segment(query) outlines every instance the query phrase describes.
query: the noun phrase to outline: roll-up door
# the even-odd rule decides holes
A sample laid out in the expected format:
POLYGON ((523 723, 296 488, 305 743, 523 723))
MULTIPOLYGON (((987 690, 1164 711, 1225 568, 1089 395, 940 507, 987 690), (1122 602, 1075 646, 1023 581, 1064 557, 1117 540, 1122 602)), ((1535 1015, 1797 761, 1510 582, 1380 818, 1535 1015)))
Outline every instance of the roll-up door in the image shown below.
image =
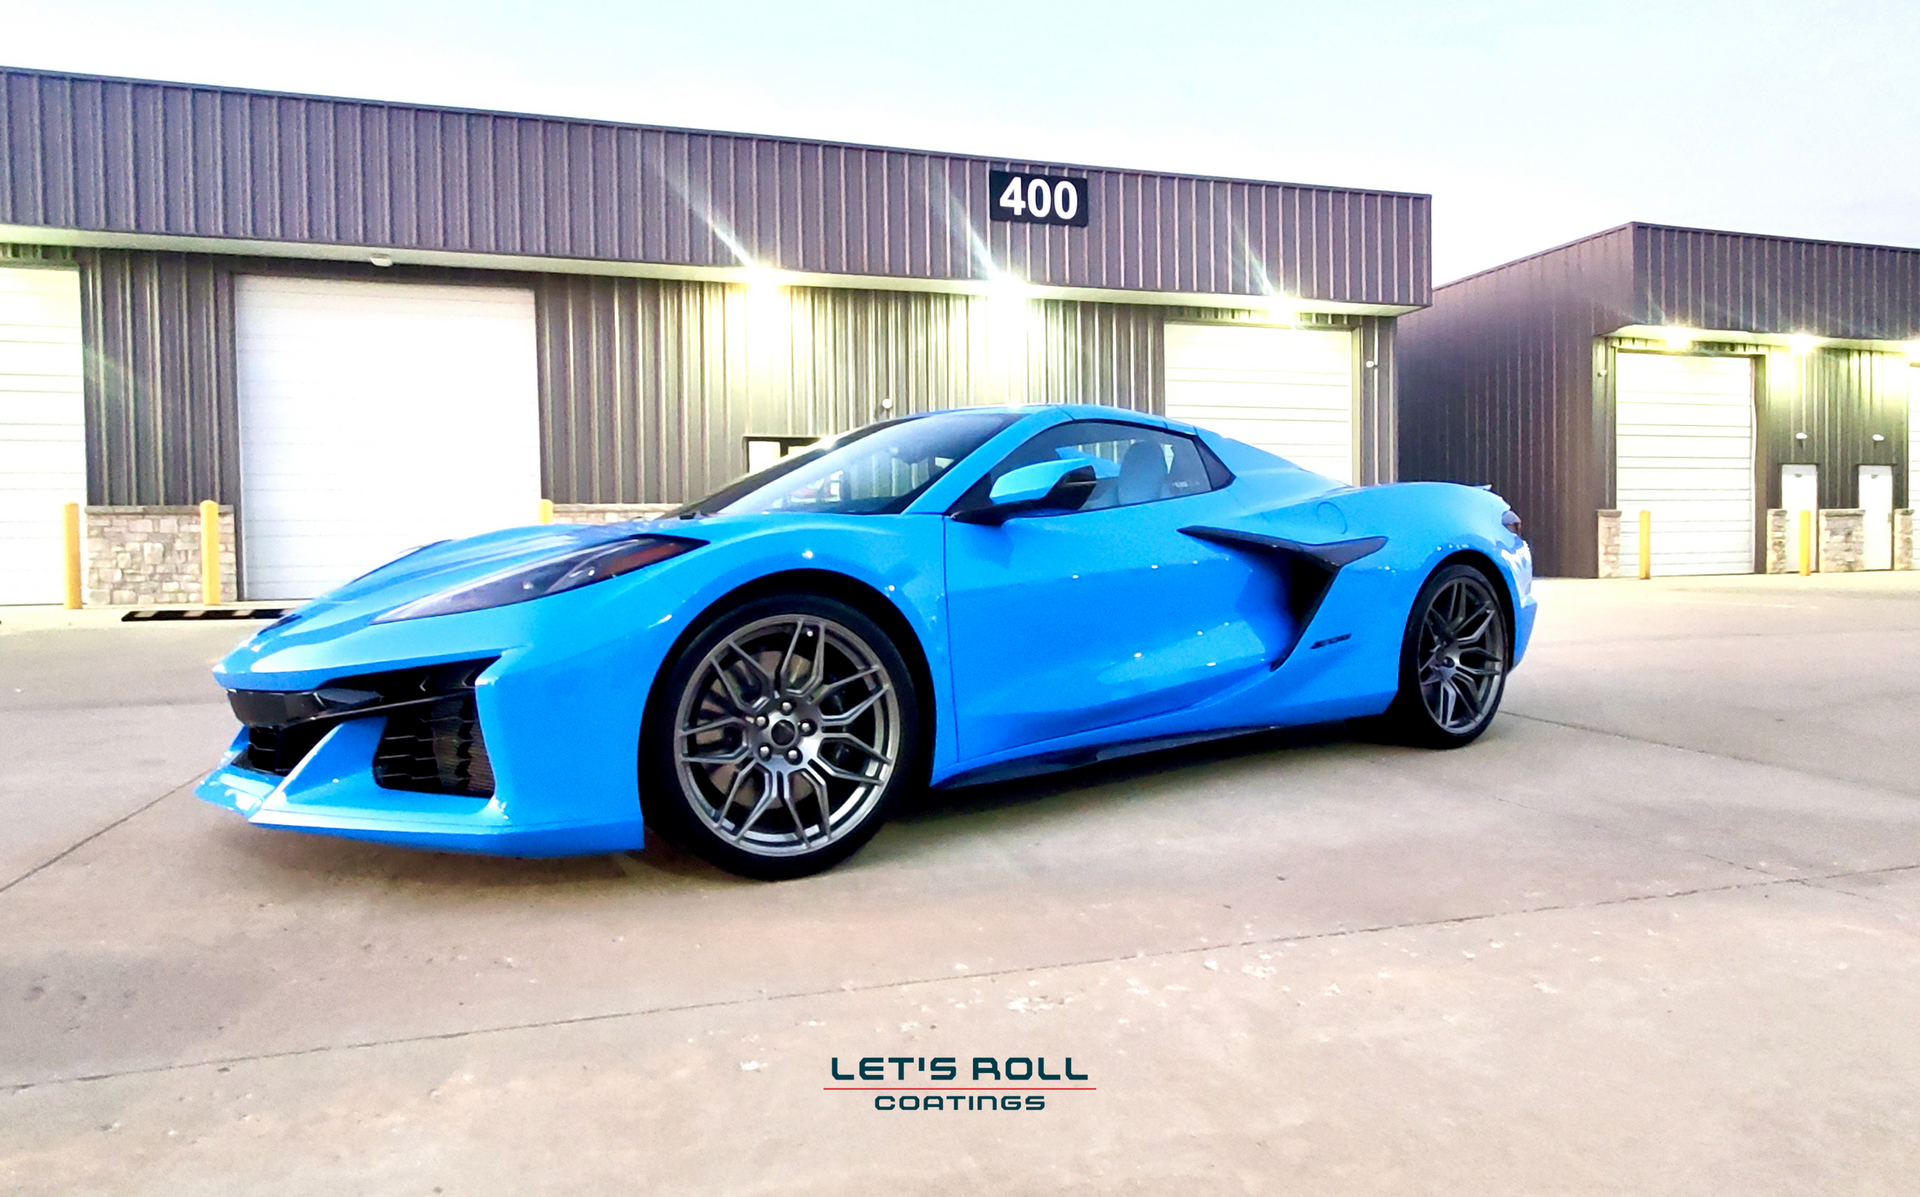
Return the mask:
POLYGON ((1655 575, 1697 575, 1753 572, 1754 552, 1753 431, 1753 370, 1751 358, 1732 356, 1672 355, 1622 352, 1616 357, 1616 504, 1621 513, 1621 560, 1632 561, 1639 555, 1639 512, 1651 512, 1651 568, 1655 575))
POLYGON ((531 292, 518 289, 248 277, 236 287, 241 467, 241 588, 250 599, 299 599, 322 593, 420 544, 534 521, 540 489, 539 441, 534 302, 531 292))
POLYGON ((0 604, 57 604, 65 597, 64 504, 85 501, 86 477, 78 272, 68 268, 0 268, 0 604))
POLYGON ((1235 325, 1169 323, 1165 331, 1167 415, 1272 452, 1305 468, 1351 484, 1355 475, 1354 369, 1351 331, 1344 330, 1294 329, 1235 325))

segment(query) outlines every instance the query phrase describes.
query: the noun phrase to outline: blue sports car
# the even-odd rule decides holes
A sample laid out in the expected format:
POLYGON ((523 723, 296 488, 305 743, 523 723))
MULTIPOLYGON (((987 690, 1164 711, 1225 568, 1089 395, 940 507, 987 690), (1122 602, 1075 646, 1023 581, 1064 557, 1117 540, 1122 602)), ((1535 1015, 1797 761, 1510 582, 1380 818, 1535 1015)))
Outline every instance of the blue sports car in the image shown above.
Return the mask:
POLYGON ((1534 623, 1530 552, 1509 506, 1486 490, 1433 482, 1350 488, 1247 445, 1164 419, 1105 407, 960 409, 885 421, 827 440, 660 520, 612 525, 528 527, 426 546, 305 605, 234 650, 214 671, 244 728, 198 795, 257 824, 440 849, 532 856, 611 852, 641 846, 645 826, 727 870, 769 880, 817 872, 856 852, 904 797, 921 788, 997 779, 1254 729, 1367 717, 1404 741, 1447 748, 1472 742, 1491 721, 1534 623))

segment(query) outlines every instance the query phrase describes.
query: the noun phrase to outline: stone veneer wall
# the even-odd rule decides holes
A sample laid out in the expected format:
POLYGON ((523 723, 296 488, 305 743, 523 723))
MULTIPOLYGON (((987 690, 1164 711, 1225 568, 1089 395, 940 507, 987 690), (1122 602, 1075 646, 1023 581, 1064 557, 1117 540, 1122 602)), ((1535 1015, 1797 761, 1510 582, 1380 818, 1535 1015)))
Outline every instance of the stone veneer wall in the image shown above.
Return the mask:
POLYGON ((1766 516, 1766 539, 1765 570, 1767 574, 1797 573, 1797 539, 1789 535, 1790 512, 1786 509, 1768 509, 1766 516))
MULTIPOLYGON (((199 508, 190 506, 89 507, 85 509, 83 569, 84 601, 88 606, 134 606, 202 603, 199 508)), ((219 507, 220 558, 222 596, 231 603, 237 594, 233 511, 230 506, 219 507)))
POLYGON ((1911 570, 1915 569, 1914 556, 1914 510, 1910 508, 1894 511, 1894 559, 1893 568, 1897 570, 1911 570))
POLYGON ((1865 513, 1860 509, 1822 509, 1818 515, 1818 562, 1816 567, 1819 572, 1854 572, 1864 567, 1865 513))
POLYGON ((572 524, 597 524, 636 520, 656 519, 677 509, 679 504, 555 504, 553 518, 555 523, 572 524))
POLYGON ((1598 546, 1597 577, 1603 579, 1620 577, 1620 510, 1599 510, 1597 514, 1598 522, 1598 546))

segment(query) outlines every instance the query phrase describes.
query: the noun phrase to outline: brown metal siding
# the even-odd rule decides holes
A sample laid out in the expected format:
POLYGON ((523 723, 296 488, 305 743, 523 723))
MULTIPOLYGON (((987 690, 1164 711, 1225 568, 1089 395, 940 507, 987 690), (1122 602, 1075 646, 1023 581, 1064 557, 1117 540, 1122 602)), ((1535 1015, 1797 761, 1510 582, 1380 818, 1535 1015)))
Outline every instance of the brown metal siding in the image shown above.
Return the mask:
MULTIPOLYGON (((558 502, 676 502, 709 492, 744 470, 748 435, 826 435, 894 414, 974 404, 1077 401, 1164 413, 1164 320, 1257 318, 1257 313, 1049 300, 1007 301, 940 293, 794 288, 761 295, 730 285, 666 280, 369 266, 137 251, 82 250, 91 503, 184 504, 207 498, 239 503, 232 278, 257 273, 531 286, 536 292, 544 492, 558 502)), ((1393 479, 1393 319, 1318 316, 1315 323, 1355 326, 1363 482, 1393 479)))
POLYGON ((1777 348, 1769 353, 1770 377, 1780 380, 1771 388, 1773 403, 1766 444, 1766 475, 1761 484, 1763 506, 1779 505, 1779 463, 1808 461, 1820 467, 1819 500, 1822 507, 1847 508, 1859 506, 1857 467, 1865 463, 1894 466, 1895 507, 1907 506, 1907 372, 1911 369, 1903 355, 1829 347, 1799 357, 1777 348), (1794 432, 1807 432, 1807 441, 1794 440, 1794 432), (1886 438, 1876 445, 1871 438, 1876 432, 1886 438))
MULTIPOLYGON (((1595 511, 1614 505, 1613 355, 1620 349, 1666 347, 1607 335, 1627 325, 1663 325, 1775 335, 1801 333, 1827 338, 1903 341, 1920 335, 1920 250, 1835 244, 1634 224, 1625 226, 1437 288, 1432 308, 1402 318, 1401 450, 1404 476, 1490 484, 1523 514, 1540 574, 1590 576, 1596 571, 1595 511)), ((1901 355, 1831 345, 1797 356, 1784 346, 1740 343, 1737 339, 1702 343, 1696 351, 1756 358, 1756 505, 1777 505, 1780 463, 1818 464, 1822 506, 1851 507, 1858 502, 1856 472, 1859 464, 1894 464, 1897 503, 1906 503, 1905 384, 1901 355)))
POLYGON ((1645 225, 1633 225, 1636 260, 1633 323, 1777 334, 1803 333, 1839 339, 1904 340, 1920 336, 1920 249, 1868 246, 1645 225))
POLYGON ((721 284, 551 275, 537 279, 546 492, 558 502, 676 502, 708 493, 744 470, 747 436, 825 436, 884 417, 972 404, 1091 401, 1151 411, 1160 403, 1159 308, 1036 300, 1008 307, 965 295, 799 288, 761 295, 721 284))
POLYGON ((1596 397, 1598 336, 1629 323, 1633 264, 1631 231, 1623 227, 1435 289, 1434 307, 1399 320, 1399 453, 1402 478, 1489 484, 1522 515, 1538 571, 1544 575, 1592 576, 1597 553, 1595 511, 1606 505, 1611 486, 1611 425, 1596 397))
POLYGON ((215 259, 194 255, 84 250, 77 253, 81 271, 89 503, 97 505, 183 505, 210 498, 227 504, 234 500, 238 475, 231 273, 215 259))
POLYGON ((754 263, 792 270, 936 280, 980 280, 1004 270, 1042 286, 1262 295, 1266 280, 1298 298, 1341 302, 1422 306, 1430 294, 1430 204, 1426 196, 1027 163, 921 152, 12 70, 0 72, 0 224, 96 231, 716 267, 741 265, 730 239, 754 263), (1002 165, 1087 175, 1094 219, 1083 229, 988 221, 987 170, 1002 165))

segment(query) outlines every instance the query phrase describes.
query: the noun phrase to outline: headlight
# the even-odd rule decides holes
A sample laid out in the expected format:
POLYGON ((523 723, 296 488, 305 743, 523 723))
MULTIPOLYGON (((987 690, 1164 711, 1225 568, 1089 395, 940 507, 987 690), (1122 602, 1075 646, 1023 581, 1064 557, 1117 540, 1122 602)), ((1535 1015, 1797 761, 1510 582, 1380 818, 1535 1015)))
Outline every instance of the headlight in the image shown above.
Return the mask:
POLYGON ((567 591, 615 577, 700 547, 704 541, 660 536, 638 536, 597 544, 557 557, 517 567, 400 606, 377 617, 372 623, 389 622, 479 610, 518 603, 567 591))

